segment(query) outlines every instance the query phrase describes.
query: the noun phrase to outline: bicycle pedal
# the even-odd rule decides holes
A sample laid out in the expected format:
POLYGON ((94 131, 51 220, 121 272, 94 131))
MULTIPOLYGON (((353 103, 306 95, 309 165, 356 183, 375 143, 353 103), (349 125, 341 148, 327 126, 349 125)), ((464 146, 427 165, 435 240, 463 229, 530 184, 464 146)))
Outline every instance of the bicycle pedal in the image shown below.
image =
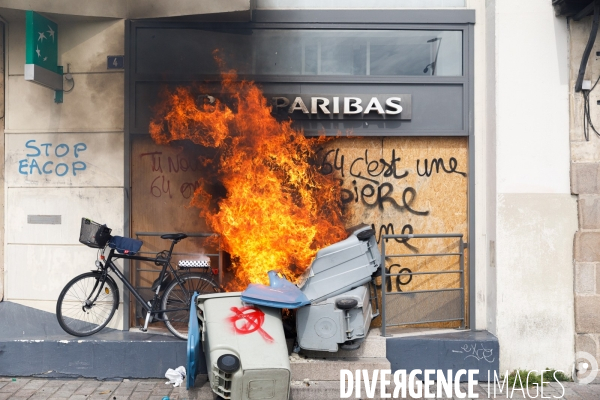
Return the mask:
POLYGON ((139 330, 143 332, 147 332, 147 328, 141 327, 139 327, 139 330))

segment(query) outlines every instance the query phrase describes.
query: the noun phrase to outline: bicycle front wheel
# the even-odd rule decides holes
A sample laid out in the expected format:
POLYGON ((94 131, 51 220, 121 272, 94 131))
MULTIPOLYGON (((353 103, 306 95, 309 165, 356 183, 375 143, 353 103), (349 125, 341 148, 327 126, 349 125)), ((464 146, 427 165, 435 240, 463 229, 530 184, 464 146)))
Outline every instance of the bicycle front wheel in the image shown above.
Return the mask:
POLYGON ((164 292, 162 302, 162 309, 167 310, 164 314, 165 325, 173 335, 186 341, 188 337, 188 326, 190 314, 190 303, 194 292, 201 294, 215 293, 219 291, 219 288, 209 275, 198 273, 192 273, 179 276, 180 284, 176 278, 171 283, 164 292))
POLYGON ((111 280, 106 280, 103 284, 100 274, 88 272, 74 278, 67 284, 60 294, 57 302, 56 313, 58 321, 62 329, 73 336, 89 336, 103 329, 112 318, 118 305, 118 292, 111 280))

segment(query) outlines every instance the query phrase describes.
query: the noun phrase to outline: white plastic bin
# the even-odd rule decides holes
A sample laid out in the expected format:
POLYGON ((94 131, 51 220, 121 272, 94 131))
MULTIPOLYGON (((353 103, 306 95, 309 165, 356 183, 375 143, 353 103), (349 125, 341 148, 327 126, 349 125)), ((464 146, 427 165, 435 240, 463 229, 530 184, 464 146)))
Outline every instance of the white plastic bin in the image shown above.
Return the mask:
POLYGON ((240 292, 203 295, 197 297, 197 314, 201 323, 202 341, 211 388, 218 395, 226 399, 241 400, 259 400, 264 399, 287 400, 289 396, 291 374, 287 347, 281 317, 281 310, 269 307, 245 305, 240 300, 240 292))

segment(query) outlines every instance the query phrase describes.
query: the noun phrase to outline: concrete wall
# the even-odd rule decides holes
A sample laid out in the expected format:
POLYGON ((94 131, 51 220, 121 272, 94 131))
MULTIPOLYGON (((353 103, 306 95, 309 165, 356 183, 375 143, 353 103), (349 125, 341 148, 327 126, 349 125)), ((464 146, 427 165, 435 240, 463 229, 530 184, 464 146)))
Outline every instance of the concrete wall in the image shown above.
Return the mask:
MULTIPOLYGON (((585 140, 582 121, 583 117, 583 94, 574 92, 575 83, 584 49, 590 34, 592 16, 578 22, 570 21, 570 48, 571 52, 569 86, 571 117, 570 121, 571 175, 571 189, 573 194, 577 195, 579 218, 579 228, 574 239, 575 261, 575 313, 576 351, 584 351, 593 355, 600 361, 600 280, 600 186, 599 182, 600 158, 600 139, 591 129, 589 141, 585 140)), ((586 68, 585 79, 595 82, 600 75, 600 58, 595 55, 600 49, 600 35, 598 35, 586 68)), ((590 95, 591 118, 594 124, 599 127, 600 112, 597 102, 600 98, 599 86, 590 95)))
POLYGON ((488 58, 495 60, 495 85, 494 92, 496 111, 490 136, 496 138, 489 148, 496 160, 495 171, 488 184, 495 186, 497 206, 495 212, 495 239, 490 237, 489 246, 492 251, 488 260, 491 265, 490 283, 491 293, 495 292, 495 315, 489 327, 499 337, 501 350, 500 370, 519 368, 538 369, 548 367, 571 371, 574 344, 572 235, 577 227, 576 201, 571 195, 569 182, 568 49, 567 21, 555 17, 550 2, 545 0, 503 0, 486 2, 494 10, 487 21, 495 24, 495 37, 487 42, 496 49, 488 58))
MULTIPOLYGON (((97 252, 78 243, 80 219, 84 216, 109 225, 117 235, 123 235, 125 201, 124 178, 124 71, 106 70, 106 55, 124 54, 124 20, 96 20, 62 17, 59 34, 59 65, 69 66, 75 82, 72 92, 64 94, 64 104, 53 103, 53 91, 24 80, 24 12, 12 11, 7 26, 6 120, 5 181, 7 211, 5 246, 5 299, 42 310, 54 312, 58 295, 66 283, 76 275, 93 269, 97 252), (56 225, 28 224, 28 215, 61 215, 61 223, 56 225)), ((110 325, 122 327, 122 315, 117 315, 110 325)))
MULTIPOLYGON (((151 18, 181 16, 202 14, 223 13, 250 10, 250 0, 207 0, 203 1, 189 0, 156 1, 152 0, 87 0, 83 2, 79 0, 37 0, 33 1, 11 0, 0 0, 0 8, 5 8, 19 10, 34 10, 38 12, 64 15, 134 19, 141 18, 151 18)), ((462 0, 442 0, 455 2, 462 0)))
MULTIPOLYGON (((485 162, 481 165, 485 165, 486 177, 485 191, 486 223, 483 233, 484 237, 480 242, 485 248, 485 291, 486 295, 485 302, 486 307, 485 320, 485 325, 490 332, 497 332, 496 321, 497 317, 496 308, 497 301, 496 252, 496 129, 496 46, 495 39, 496 17, 495 1, 487 1, 485 9, 485 14, 477 20, 485 22, 485 56, 477 52, 476 57, 485 57, 486 61, 485 72, 479 72, 476 78, 476 85, 485 80, 486 87, 485 104, 485 131, 486 145, 482 152, 485 156, 485 162)), ((476 118, 480 111, 478 107, 476 111, 476 118)))

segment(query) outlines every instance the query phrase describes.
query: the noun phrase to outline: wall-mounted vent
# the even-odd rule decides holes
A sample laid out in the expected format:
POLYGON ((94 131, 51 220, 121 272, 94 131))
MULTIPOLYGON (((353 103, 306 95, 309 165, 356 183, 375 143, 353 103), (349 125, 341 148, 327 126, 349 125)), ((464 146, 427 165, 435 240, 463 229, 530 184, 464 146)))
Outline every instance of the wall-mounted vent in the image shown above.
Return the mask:
POLYGON ((61 224, 62 215, 28 215, 27 218, 27 223, 30 224, 51 224, 49 225, 61 224))

